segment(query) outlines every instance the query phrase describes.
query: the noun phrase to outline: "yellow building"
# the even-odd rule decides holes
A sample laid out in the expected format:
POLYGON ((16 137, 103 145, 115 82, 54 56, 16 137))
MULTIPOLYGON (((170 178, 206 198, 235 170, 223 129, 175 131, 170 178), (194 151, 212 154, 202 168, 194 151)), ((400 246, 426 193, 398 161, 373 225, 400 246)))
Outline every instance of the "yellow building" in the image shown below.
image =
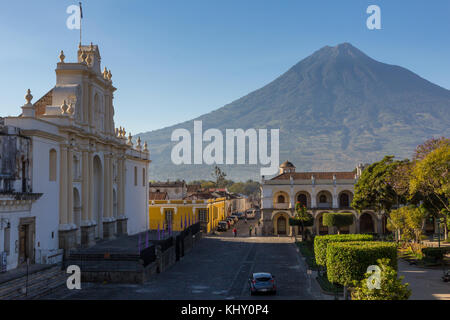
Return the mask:
POLYGON ((227 210, 227 202, 225 198, 216 198, 218 199, 202 200, 154 200, 149 202, 149 221, 150 229, 154 230, 165 228, 170 224, 173 231, 180 231, 184 230, 186 226, 199 222, 203 231, 206 233, 212 232, 217 226, 219 221, 225 219, 227 210))

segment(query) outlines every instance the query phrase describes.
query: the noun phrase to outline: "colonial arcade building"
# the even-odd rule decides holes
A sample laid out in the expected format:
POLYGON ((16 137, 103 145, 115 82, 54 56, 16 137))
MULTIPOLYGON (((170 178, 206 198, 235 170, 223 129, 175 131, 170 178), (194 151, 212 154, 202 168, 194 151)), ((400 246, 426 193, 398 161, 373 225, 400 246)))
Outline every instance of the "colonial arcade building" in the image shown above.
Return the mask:
POLYGON ((322 215, 327 212, 351 212, 354 216, 354 223, 346 229, 340 231, 344 233, 384 233, 386 228, 386 217, 371 210, 365 210, 359 213, 351 207, 354 191, 354 186, 363 169, 363 165, 359 165, 354 172, 296 172, 295 166, 287 161, 280 165, 279 175, 269 180, 262 179, 261 202, 261 207, 263 227, 263 232, 268 235, 291 235, 297 232, 297 227, 289 226, 289 218, 295 216, 295 205, 297 201, 307 206, 308 212, 314 216, 314 225, 310 229, 315 235, 332 234, 338 231, 333 228, 329 228, 322 223, 322 215))
POLYGON ((3 118, 1 125, 8 134, 3 136, 4 141, 15 135, 14 144, 22 146, 20 152, 15 148, 7 148, 8 152, 2 155, 2 164, 6 156, 10 174, 0 187, 0 253, 6 253, 7 269, 13 268, 27 260, 38 263, 49 263, 64 250, 80 246, 91 246, 99 239, 110 239, 122 234, 134 234, 148 229, 148 181, 149 153, 146 142, 143 146, 139 140, 133 145, 131 133, 126 138, 126 130, 115 126, 113 98, 116 89, 113 85, 111 70, 101 70, 101 59, 98 47, 94 44, 79 47, 77 63, 66 63, 64 53, 60 54, 56 69, 56 85, 36 103, 31 102, 33 98, 29 89, 26 98, 26 103, 22 108, 22 115, 3 118))

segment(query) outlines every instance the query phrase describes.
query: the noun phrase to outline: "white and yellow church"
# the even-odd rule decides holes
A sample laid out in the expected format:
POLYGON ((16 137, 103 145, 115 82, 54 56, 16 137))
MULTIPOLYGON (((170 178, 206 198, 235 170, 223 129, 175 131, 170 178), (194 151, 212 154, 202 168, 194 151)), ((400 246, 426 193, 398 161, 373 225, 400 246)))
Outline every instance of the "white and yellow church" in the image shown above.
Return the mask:
POLYGON ((53 263, 71 248, 92 246, 99 239, 110 239, 123 234, 134 234, 148 229, 148 172, 150 157, 146 142, 142 145, 140 139, 134 144, 130 133, 127 138, 125 129, 116 127, 114 120, 114 93, 116 89, 113 85, 111 71, 101 67, 101 59, 98 46, 91 44, 86 46, 78 45, 78 62, 66 62, 62 50, 56 68, 56 85, 35 103, 29 89, 25 97, 26 101, 19 116, 0 118, 0 148, 3 152, 1 156, 0 179, 0 257, 8 270, 28 261, 32 263, 53 263))

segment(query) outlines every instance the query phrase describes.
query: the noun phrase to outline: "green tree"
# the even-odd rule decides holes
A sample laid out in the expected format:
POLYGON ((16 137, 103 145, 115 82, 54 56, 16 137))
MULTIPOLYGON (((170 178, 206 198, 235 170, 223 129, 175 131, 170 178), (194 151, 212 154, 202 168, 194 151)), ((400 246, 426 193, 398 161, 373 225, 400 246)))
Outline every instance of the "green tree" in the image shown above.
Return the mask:
POLYGON ((217 166, 215 166, 212 176, 214 179, 216 188, 222 188, 226 186, 226 181, 225 177, 227 176, 225 172, 217 166))
POLYGON ((445 140, 440 142, 439 146, 424 156, 416 162, 411 172, 409 187, 410 196, 419 192, 425 199, 429 207, 434 214, 435 217, 441 217, 445 220, 444 227, 445 235, 446 239, 448 235, 447 223, 448 215, 442 214, 443 210, 450 211, 449 199, 450 199, 450 144, 445 140))
POLYGON ((402 284, 403 277, 398 278, 397 271, 389 265, 389 259, 383 258, 385 259, 378 259, 377 262, 381 270, 379 288, 373 288, 376 284, 374 281, 373 273, 366 273, 365 278, 360 281, 354 281, 354 287, 351 295, 353 300, 408 300, 411 294, 411 290, 408 288, 409 284, 408 283, 402 284), (370 283, 372 284, 371 288, 367 285, 370 283))
POLYGON ((428 216, 427 210, 422 207, 417 207, 412 205, 399 208, 391 211, 387 226, 389 230, 393 231, 397 231, 399 235, 402 235, 403 240, 413 240, 417 243, 419 243, 426 217, 428 216))
POLYGON ((300 222, 300 224, 302 227, 302 241, 306 240, 305 239, 305 231, 306 233, 305 227, 313 224, 313 216, 307 212, 307 210, 306 205, 302 204, 301 202, 297 202, 295 206, 296 213, 294 219, 300 222))
POLYGON ((340 234, 342 228, 353 224, 353 214, 351 213, 345 213, 347 212, 341 213, 328 212, 323 215, 323 225, 330 227, 336 227, 338 230, 338 234, 340 234))
POLYGON ((359 211, 366 209, 375 209, 379 212, 383 211, 388 215, 393 205, 398 204, 399 200, 399 196, 391 183, 392 178, 391 177, 398 166, 404 163, 404 161, 395 161, 393 156, 385 156, 382 161, 376 162, 369 166, 362 172, 361 176, 355 186, 355 193, 352 203, 352 207, 359 211))

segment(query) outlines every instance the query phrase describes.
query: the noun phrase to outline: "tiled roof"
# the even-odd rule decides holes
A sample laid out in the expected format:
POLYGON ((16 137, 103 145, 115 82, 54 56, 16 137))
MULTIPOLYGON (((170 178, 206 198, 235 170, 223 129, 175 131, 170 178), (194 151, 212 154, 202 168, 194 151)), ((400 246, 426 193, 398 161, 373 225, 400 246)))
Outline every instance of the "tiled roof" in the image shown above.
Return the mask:
POLYGON ((201 190, 201 186, 200 184, 198 184, 193 185, 187 185, 187 192, 189 193, 193 193, 201 190))
POLYGON ((151 183, 150 182, 149 187, 180 187, 185 186, 185 182, 183 181, 168 181, 166 182, 157 182, 151 183))
POLYGON ((211 194, 212 193, 206 192, 197 192, 199 193, 194 193, 184 198, 186 200, 201 200, 212 199, 216 197, 211 194))
POLYGON ((336 177, 336 179, 354 179, 355 177, 355 173, 353 172, 297 172, 293 173, 285 173, 275 177, 270 180, 289 180, 291 175, 292 176, 294 180, 310 180, 313 175, 315 179, 322 180, 332 180, 334 174, 336 177))
POLYGON ((168 200, 168 196, 167 192, 149 192, 149 200, 168 200))

